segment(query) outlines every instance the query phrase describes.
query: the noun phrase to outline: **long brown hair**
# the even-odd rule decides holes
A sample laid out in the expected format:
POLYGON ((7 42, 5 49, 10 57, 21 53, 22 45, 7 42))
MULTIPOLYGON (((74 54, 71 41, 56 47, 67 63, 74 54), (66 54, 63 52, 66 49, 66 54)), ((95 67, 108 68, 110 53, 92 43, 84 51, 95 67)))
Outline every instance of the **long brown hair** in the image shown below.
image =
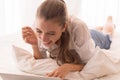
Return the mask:
MULTIPOLYGON (((46 20, 52 20, 54 19, 59 23, 64 26, 66 23, 67 25, 68 19, 67 10, 65 2, 62 0, 46 0, 38 7, 36 17, 43 18, 46 20)), ((78 57, 78 54, 74 51, 76 50, 69 50, 69 44, 70 36, 66 28, 66 31, 62 33, 60 40, 60 48, 58 53, 55 53, 58 55, 54 58, 56 58, 58 64, 60 65, 66 63, 75 63, 77 64, 81 62, 80 57, 78 57)), ((52 54, 51 52, 50 56, 52 54)), ((52 55, 51 58, 53 58, 52 55)))

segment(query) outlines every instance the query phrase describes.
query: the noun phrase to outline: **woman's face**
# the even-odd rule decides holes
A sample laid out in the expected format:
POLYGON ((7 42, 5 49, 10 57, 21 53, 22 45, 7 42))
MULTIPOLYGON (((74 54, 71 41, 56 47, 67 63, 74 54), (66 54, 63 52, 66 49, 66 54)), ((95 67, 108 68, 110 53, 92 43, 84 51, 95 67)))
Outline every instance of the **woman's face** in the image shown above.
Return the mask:
POLYGON ((60 39, 62 32, 66 31, 65 30, 65 27, 61 26, 60 24, 53 21, 54 20, 49 20, 39 19, 39 17, 36 21, 35 26, 37 34, 37 36, 41 41, 44 46, 49 47, 50 47, 54 44, 60 39))

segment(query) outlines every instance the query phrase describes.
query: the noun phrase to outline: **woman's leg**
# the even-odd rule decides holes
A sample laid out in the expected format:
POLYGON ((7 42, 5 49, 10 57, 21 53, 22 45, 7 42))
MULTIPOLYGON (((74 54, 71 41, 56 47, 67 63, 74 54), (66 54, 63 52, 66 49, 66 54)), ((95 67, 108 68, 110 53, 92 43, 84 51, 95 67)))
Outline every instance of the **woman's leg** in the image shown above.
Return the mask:
POLYGON ((94 41, 96 46, 98 46, 102 49, 109 49, 112 41, 111 40, 109 35, 106 35, 99 31, 95 30, 92 30, 91 28, 90 32, 91 36, 94 41))

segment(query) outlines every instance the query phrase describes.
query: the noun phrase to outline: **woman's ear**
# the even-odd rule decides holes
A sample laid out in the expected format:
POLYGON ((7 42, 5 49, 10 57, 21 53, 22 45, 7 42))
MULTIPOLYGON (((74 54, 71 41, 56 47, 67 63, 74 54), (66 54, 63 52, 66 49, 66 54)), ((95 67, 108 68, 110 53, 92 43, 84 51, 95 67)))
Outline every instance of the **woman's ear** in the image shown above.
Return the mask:
POLYGON ((67 24, 66 23, 63 25, 62 32, 65 32, 67 28, 67 24))

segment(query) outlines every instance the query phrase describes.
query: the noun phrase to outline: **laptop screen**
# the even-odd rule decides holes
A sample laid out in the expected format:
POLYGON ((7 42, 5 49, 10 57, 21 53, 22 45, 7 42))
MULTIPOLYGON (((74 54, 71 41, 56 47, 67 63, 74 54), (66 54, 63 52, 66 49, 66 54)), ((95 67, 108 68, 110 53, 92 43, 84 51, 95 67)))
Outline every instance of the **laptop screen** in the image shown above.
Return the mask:
POLYGON ((2 79, 3 80, 62 80, 60 78, 50 77, 42 76, 38 76, 28 75, 24 75, 14 74, 4 73, 0 73, 0 75, 2 79))

